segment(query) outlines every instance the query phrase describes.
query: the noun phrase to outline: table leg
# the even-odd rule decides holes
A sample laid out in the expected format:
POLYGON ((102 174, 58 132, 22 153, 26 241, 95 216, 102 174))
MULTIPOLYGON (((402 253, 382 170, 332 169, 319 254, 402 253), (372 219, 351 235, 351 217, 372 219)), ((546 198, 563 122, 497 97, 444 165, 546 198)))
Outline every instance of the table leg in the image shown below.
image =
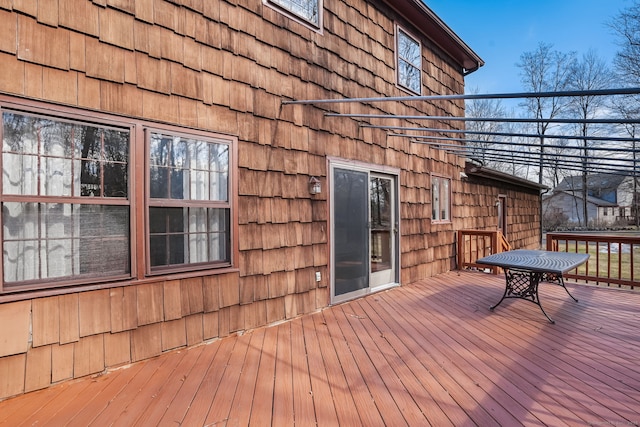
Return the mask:
POLYGON ((565 285, 562 274, 560 275, 552 273, 544 273, 543 277, 540 281, 545 281, 547 282, 556 284, 563 287, 569 296, 576 302, 578 302, 578 298, 577 300, 568 290, 565 285))
POLYGON ((505 291, 500 301, 489 308, 492 311, 501 304, 504 299, 511 298, 517 298, 526 300, 538 305, 545 317, 553 324, 555 321, 549 317, 543 308, 539 300, 538 289, 539 283, 543 277, 544 273, 505 269, 505 291))

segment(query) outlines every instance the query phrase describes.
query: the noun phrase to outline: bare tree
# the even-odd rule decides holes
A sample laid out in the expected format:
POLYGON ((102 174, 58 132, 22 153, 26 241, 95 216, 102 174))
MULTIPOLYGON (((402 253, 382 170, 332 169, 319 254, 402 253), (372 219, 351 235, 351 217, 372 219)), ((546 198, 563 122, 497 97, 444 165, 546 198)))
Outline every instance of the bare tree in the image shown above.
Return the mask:
POLYGON ((614 59, 614 65, 623 80, 633 85, 638 85, 640 82, 640 1, 636 0, 631 6, 620 11, 609 23, 609 25, 615 35, 619 37, 618 45, 621 47, 614 59))
MULTIPOLYGON (((609 22, 610 27, 615 35, 619 37, 618 44, 621 48, 616 54, 613 64, 615 68, 617 79, 620 84, 630 86, 640 86, 640 1, 635 0, 633 4, 622 11, 609 22)), ((623 118, 636 118, 640 116, 640 96, 625 96, 624 97, 614 98, 612 103, 611 108, 617 115, 623 118)), ((631 214, 634 218, 635 224, 640 226, 640 201, 638 179, 638 159, 636 151, 638 147, 634 139, 631 147, 633 164, 632 185, 632 201, 631 214)), ((639 125, 635 123, 622 125, 622 132, 635 139, 640 133, 639 125)))
MULTIPOLYGON (((609 88, 613 81, 611 73, 604 59, 598 56, 594 50, 590 49, 580 59, 572 64, 569 82, 569 90, 599 90, 609 88)), ((583 122, 578 125, 577 136, 581 137, 582 145, 581 149, 582 181, 582 203, 584 226, 588 225, 588 203, 587 205, 589 163, 590 149, 593 143, 589 137, 595 135, 599 130, 587 122, 583 122)), ((609 113, 607 108, 608 100, 606 96, 586 96, 571 97, 569 108, 574 117, 584 120, 598 118, 609 113)))
MULTIPOLYGON (((636 140, 640 135, 640 124, 636 123, 627 123, 618 126, 617 131, 633 139, 629 145, 631 153, 632 166, 631 181, 631 188, 627 189, 632 192, 631 209, 631 215, 636 226, 640 226, 640 189, 638 173, 638 169, 640 166, 640 159, 638 159, 638 145, 636 140)), ((630 119, 640 117, 640 100, 639 96, 629 95, 621 97, 613 97, 610 108, 619 117, 626 119, 630 119)))
MULTIPOLYGON (((520 61, 516 64, 521 70, 521 81, 525 90, 533 92, 540 92, 561 91, 567 88, 572 66, 575 61, 576 56, 575 52, 565 53, 553 49, 553 45, 541 42, 536 50, 523 53, 520 57, 520 61)), ((567 107, 567 98, 555 97, 533 97, 525 100, 521 105, 533 118, 542 120, 535 125, 540 145, 540 159, 538 177, 538 182, 543 183, 544 164, 543 160, 545 152, 545 135, 549 129, 551 123, 543 120, 558 117, 567 107)))
MULTIPOLYGON (((466 131, 478 132, 467 134, 467 146, 474 148, 474 153, 478 154, 481 161, 492 168, 496 168, 500 162, 494 162, 490 159, 494 157, 489 154, 490 150, 496 146, 495 142, 503 140, 503 137, 495 134, 503 132, 504 122, 484 121, 469 121, 466 125, 466 131)), ((506 114, 500 100, 492 99, 470 99, 465 102, 465 115, 469 118, 505 118, 506 114)), ((477 90, 471 92, 477 94, 477 90)))

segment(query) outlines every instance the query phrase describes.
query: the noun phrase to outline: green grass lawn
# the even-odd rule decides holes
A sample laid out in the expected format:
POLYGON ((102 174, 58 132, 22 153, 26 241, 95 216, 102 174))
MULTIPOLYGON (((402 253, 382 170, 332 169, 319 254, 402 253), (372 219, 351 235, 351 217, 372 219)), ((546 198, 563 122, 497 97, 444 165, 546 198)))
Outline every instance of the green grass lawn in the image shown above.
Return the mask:
POLYGON ((640 285, 640 245, 633 245, 613 243, 608 244, 604 243, 589 242, 588 249, 586 242, 570 242, 568 248, 565 245, 565 241, 559 242, 559 250, 563 251, 583 253, 590 253, 590 260, 584 265, 578 268, 578 274, 586 274, 593 277, 632 280, 640 285))

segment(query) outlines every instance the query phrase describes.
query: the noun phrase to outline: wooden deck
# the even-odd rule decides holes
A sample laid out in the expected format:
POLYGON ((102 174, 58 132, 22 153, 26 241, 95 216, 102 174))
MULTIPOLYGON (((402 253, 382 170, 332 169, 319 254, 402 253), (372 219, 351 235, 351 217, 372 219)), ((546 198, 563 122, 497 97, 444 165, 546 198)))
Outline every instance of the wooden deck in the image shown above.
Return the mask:
POLYGON ((567 285, 580 302, 575 304, 560 286, 541 284, 541 304, 557 324, 550 324, 535 304, 520 300, 507 300, 492 313, 487 307, 499 300, 504 288, 503 277, 471 272, 451 273, 380 293, 281 324, 164 355, 98 376, 69 382, 0 402, 0 425, 143 426, 291 426, 296 425, 341 426, 459 426, 526 425, 571 426, 627 426, 640 424, 640 293, 583 286, 567 285))

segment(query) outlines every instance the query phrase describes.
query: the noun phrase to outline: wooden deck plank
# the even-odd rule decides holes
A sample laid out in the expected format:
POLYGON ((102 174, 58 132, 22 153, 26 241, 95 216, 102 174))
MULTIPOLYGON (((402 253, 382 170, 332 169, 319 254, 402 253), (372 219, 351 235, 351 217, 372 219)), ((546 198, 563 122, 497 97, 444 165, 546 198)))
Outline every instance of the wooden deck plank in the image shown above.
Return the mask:
MULTIPOLYGON (((498 420, 502 424, 510 424, 522 419, 521 415, 533 409, 539 421, 545 424, 564 425, 556 420, 558 416, 574 416, 571 412, 562 413, 562 408, 557 408, 555 413, 544 405, 537 399, 532 401, 530 396, 540 393, 534 385, 520 380, 517 375, 513 376, 508 363, 498 354, 492 354, 491 358, 481 358, 476 354, 487 354, 476 349, 491 348, 482 335, 468 333, 463 324, 461 327, 449 329, 447 334, 438 335, 440 342, 434 342, 434 346, 439 349, 444 348, 454 349, 455 354, 449 353, 442 357, 449 357, 461 371, 466 373, 472 381, 488 395, 492 396, 512 416, 514 420, 502 419, 498 420)), ((415 300, 420 300, 420 305, 431 314, 438 313, 440 305, 437 301, 431 301, 427 298, 421 298, 424 294, 418 293, 415 300)), ((440 321, 441 316, 433 316, 433 324, 443 329, 447 326, 440 321)))
MULTIPOLYGON (((391 400, 398 412, 392 407, 381 409, 386 425, 417 425, 426 423, 424 414, 397 374, 391 367, 385 357, 385 352, 389 353, 388 342, 383 342, 381 347, 374 337, 379 332, 370 322, 366 313, 358 302, 347 306, 350 313, 350 322, 354 334, 361 343, 361 347, 366 353, 366 357, 370 360, 371 368, 375 369, 381 380, 380 388, 386 393, 383 397, 391 400), (395 417, 401 416, 401 420, 394 420, 386 413, 387 411, 395 417)), ((379 407, 380 397, 375 401, 379 407)), ((344 310, 341 311, 346 314, 344 310)))
POLYGON ((276 363, 277 340, 278 328, 272 327, 266 329, 260 357, 255 389, 253 394, 252 409, 250 415, 249 426, 260 426, 269 425, 266 421, 272 419, 273 398, 276 363))
POLYGON ((232 423, 241 426, 249 426, 251 410, 249 410, 252 406, 254 399, 262 349, 265 336, 265 328, 252 331, 247 353, 241 370, 241 374, 238 385, 229 413, 229 420, 233 420, 232 423))
POLYGON ((233 399, 237 392, 239 380, 248 350, 250 341, 252 334, 248 333, 240 336, 234 339, 235 345, 228 361, 224 369, 224 373, 218 389, 212 397, 211 407, 203 425, 218 425, 226 422, 232 425, 236 424, 236 420, 229 419, 229 416, 233 399))
MULTIPOLYGON (((173 353, 182 356, 173 370, 169 371, 168 367, 163 367, 162 371, 156 374, 150 379, 150 383, 134 396, 131 402, 121 414, 104 418, 105 422, 114 426, 128 427, 136 424, 145 423, 149 424, 158 423, 175 397, 180 391, 185 381, 189 376, 204 350, 203 345, 190 349, 173 353)), ((99 425, 100 421, 98 418, 93 424, 99 425)))
MULTIPOLYGON (((161 420, 161 425, 169 425, 173 424, 189 426, 196 426, 205 425, 205 420, 211 407, 213 398, 217 392, 224 375, 225 367, 228 363, 234 347, 236 343, 236 339, 224 338, 221 342, 211 363, 210 368, 201 383, 187 410, 184 411, 184 418, 181 420, 176 420, 174 414, 169 414, 161 420)), ((226 397, 231 401, 231 396, 226 397)))
POLYGON ((314 397, 311 387, 311 376, 307 356, 308 351, 314 351, 311 349, 307 349, 305 345, 305 339, 307 331, 304 330, 301 319, 297 319, 291 322, 291 351, 292 357, 291 361, 294 411, 294 419, 296 425, 316 425, 316 418, 314 408, 314 397))
MULTIPOLYGON (((512 425, 518 421, 492 396, 486 395, 476 382, 466 373, 455 365, 449 347, 442 349, 437 348, 438 345, 451 345, 455 348, 457 344, 446 344, 449 331, 443 331, 437 328, 430 327, 428 331, 423 329, 424 322, 416 318, 406 310, 407 304, 395 306, 395 302, 388 294, 384 294, 379 297, 386 302, 386 309, 390 310, 389 315, 399 318, 404 328, 411 332, 407 338, 413 342, 407 343, 414 354, 429 354, 428 368, 437 380, 452 396, 458 405, 465 411, 467 415, 477 420, 483 425, 512 425)), ((429 312, 430 319, 429 326, 431 326, 435 316, 429 312)))
POLYGON ((445 388, 433 377, 431 373, 418 358, 410 357, 411 352, 401 339, 402 335, 393 328, 394 319, 386 318, 378 305, 379 298, 365 299, 359 303, 372 323, 371 327, 376 329, 379 333, 379 341, 388 343, 388 349, 383 353, 388 354, 387 361, 401 379, 403 384, 411 394, 429 423, 434 426, 459 425, 469 422, 469 418, 463 410, 459 407, 445 388))
POLYGON ((329 326, 323 312, 313 316, 314 323, 319 344, 319 349, 324 362, 329 386, 333 397, 332 403, 335 408, 340 425, 350 426, 363 425, 356 408, 354 398, 350 392, 348 382, 339 360, 335 346, 329 330, 329 326))
POLYGON ((8 424, 8 419, 21 419, 26 426, 27 421, 35 422, 39 419, 50 419, 76 398, 83 394, 84 390, 90 389, 92 382, 80 380, 75 382, 66 382, 53 387, 58 393, 52 394, 49 388, 32 393, 34 398, 30 400, 12 399, 7 401, 8 404, 1 409, 0 413, 0 425, 8 424), (42 395, 42 399, 38 398, 42 395))
POLYGON ((323 312, 334 346, 338 360, 344 374, 348 388, 348 392, 352 395, 356 409, 362 425, 384 425, 384 422, 378 409, 375 405, 374 399, 367 387, 367 380, 360 371, 356 361, 348 345, 346 337, 342 334, 339 322, 335 315, 335 308, 323 312))
MULTIPOLYGON (((114 396, 144 369, 154 368, 162 364, 164 361, 156 358, 147 361, 132 365, 125 369, 121 369, 117 371, 95 378, 95 380, 88 380, 91 384, 66 404, 55 415, 39 421, 42 422, 46 421, 52 425, 61 424, 75 420, 81 413, 90 414, 92 411, 95 415, 100 409, 105 407, 110 399, 114 396)), ((73 386, 80 383, 76 382, 73 386)))
MULTIPOLYGON (((556 367, 566 380, 558 386, 566 384, 572 385, 575 396, 579 396, 587 392, 587 399, 592 401, 588 408, 601 408, 597 401, 608 402, 607 409, 615 409, 622 412, 615 413, 619 417, 621 413, 630 416, 628 410, 633 414, 638 406, 638 391, 640 387, 632 387, 624 383, 627 378, 638 378, 636 368, 619 371, 622 369, 617 361, 612 360, 611 354, 622 342, 606 344, 602 353, 598 357, 598 352, 589 353, 590 349, 600 345, 597 338, 591 341, 583 341, 584 349, 580 356, 569 354, 565 357, 554 353, 564 352, 566 347, 572 347, 577 340, 573 338, 579 336, 583 337, 588 334, 593 334, 594 331, 587 332, 578 327, 580 321, 566 322, 559 322, 551 328, 544 329, 543 339, 532 341, 532 346, 541 350, 536 354, 540 357, 532 362, 538 365, 556 367), (561 333, 557 340, 549 343, 548 336, 561 333), (613 372, 620 372, 611 376, 601 373, 613 368, 613 372)), ((603 317, 598 313, 591 313, 587 316, 591 319, 601 317, 599 321, 605 321, 607 317, 603 317)), ((637 348, 637 339, 633 340, 625 340, 626 345, 633 342, 637 348)), ((571 306, 576 312, 581 312, 580 308, 571 306)), ((603 297, 608 297, 612 293, 606 292, 603 297)), ((523 330, 528 325, 522 325, 523 330)), ((585 400, 583 395, 580 400, 585 400)))
MULTIPOLYGON (((471 330, 475 335, 479 331, 486 334, 483 336, 491 337, 492 341, 488 345, 492 347, 503 347, 503 352, 511 356, 510 361, 502 361, 504 366, 511 367, 508 372, 511 373, 531 370, 527 375, 534 383, 534 387, 543 392, 538 399, 543 399, 547 396, 555 396, 551 404, 561 398, 558 391, 562 391, 568 398, 572 395, 579 400, 585 400, 584 392, 590 388, 588 383, 572 385, 556 377, 558 372, 563 372, 557 366, 563 362, 554 355, 541 343, 545 342, 538 333, 548 333, 549 329, 540 329, 521 327, 505 327, 506 322, 508 326, 509 319, 501 319, 491 316, 491 327, 485 328, 477 322, 471 330), (494 332, 501 331, 500 335, 494 332)), ((590 409, 591 405, 576 405, 575 401, 571 406, 575 412, 574 418, 579 418, 580 414, 584 418, 593 419, 594 414, 590 409)), ((592 397, 597 390, 587 392, 587 399, 597 404, 597 400, 592 397)), ((607 411, 613 420, 620 416, 616 413, 607 411)), ((432 306, 436 311, 441 304, 437 301, 432 306)), ((466 329, 469 322, 461 322, 461 327, 466 329)), ((464 310, 464 305, 458 304, 460 310, 464 310)), ((547 326, 544 316, 542 325, 547 326)), ((548 325, 554 329, 559 325, 548 325)), ((459 295, 457 301, 464 299, 459 295)), ((599 398, 607 400, 606 395, 599 398)), ((511 320, 518 323, 517 319, 511 320)), ((471 323, 474 319, 469 319, 471 323)))
POLYGON ((371 349, 371 342, 366 339, 366 332, 361 327, 362 316, 355 313, 354 304, 337 307, 333 311, 339 322, 342 333, 348 343, 351 354, 359 371, 366 380, 366 385, 385 425, 401 426, 408 424, 393 397, 389 392, 388 387, 398 384, 391 379, 392 375, 388 375, 389 378, 383 378, 377 367, 386 367, 383 363, 375 364, 376 361, 380 362, 375 350, 367 351, 367 346, 371 349))
POLYGON ((325 364, 319 349, 320 345, 315 327, 314 318, 319 316, 317 314, 312 316, 305 316, 301 319, 304 332, 304 339, 307 350, 308 368, 310 373, 311 391, 313 397, 314 411, 318 426, 330 426, 339 424, 327 375, 325 364))
POLYGON ((143 425, 148 420, 149 424, 154 425, 169 424, 179 424, 184 418, 188 409, 189 409, 195 396, 204 380, 209 374, 209 370, 213 369, 212 363, 222 342, 218 340, 211 343, 198 346, 202 351, 193 368, 182 383, 180 388, 168 406, 166 407, 154 405, 147 409, 140 419, 139 425, 143 425))
POLYGON ((575 304, 561 287, 545 285, 540 290, 544 308, 557 323, 550 324, 535 304, 516 300, 508 301, 492 312, 488 309, 504 292, 504 277, 471 272, 453 272, 331 307, 310 315, 214 341, 209 344, 171 352, 102 375, 75 380, 0 402, 0 425, 107 425, 167 426, 240 425, 267 426, 294 425, 427 425, 438 426, 455 425, 633 425, 640 420, 640 336, 636 333, 640 324, 640 293, 568 284, 571 293, 581 301, 575 304))
MULTIPOLYGON (((137 375, 131 382, 109 401, 109 405, 102 411, 91 421, 92 425, 99 426, 110 424, 116 421, 120 418, 126 419, 131 417, 136 418, 138 414, 144 410, 157 393, 172 377, 174 381, 179 381, 180 372, 175 371, 187 354, 193 354, 197 351, 189 352, 173 352, 164 356, 164 363, 154 371, 148 371, 149 375, 137 375)), ((119 421, 116 425, 127 425, 119 421)))
POLYGON ((291 335, 290 323, 286 323, 278 326, 278 339, 276 361, 273 406, 272 425, 294 425, 294 411, 291 364, 291 335))

